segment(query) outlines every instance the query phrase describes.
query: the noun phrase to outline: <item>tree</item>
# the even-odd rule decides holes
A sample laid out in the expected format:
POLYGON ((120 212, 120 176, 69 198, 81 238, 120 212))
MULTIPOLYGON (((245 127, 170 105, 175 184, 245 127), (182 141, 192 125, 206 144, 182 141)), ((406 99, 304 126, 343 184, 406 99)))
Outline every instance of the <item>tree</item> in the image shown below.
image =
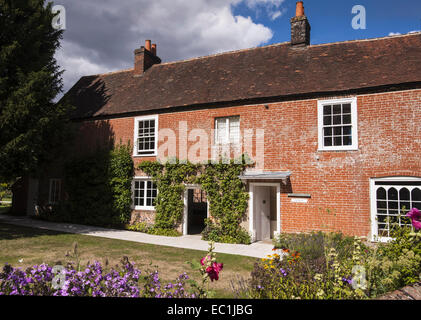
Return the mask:
POLYGON ((59 149, 65 132, 63 128, 69 108, 65 103, 55 103, 54 99, 62 90, 62 74, 54 58, 54 54, 59 47, 63 30, 55 30, 52 26, 52 20, 54 16, 51 11, 51 3, 46 4, 44 0, 0 0, 0 180, 9 181, 17 177, 35 172, 39 166, 51 160, 59 149))

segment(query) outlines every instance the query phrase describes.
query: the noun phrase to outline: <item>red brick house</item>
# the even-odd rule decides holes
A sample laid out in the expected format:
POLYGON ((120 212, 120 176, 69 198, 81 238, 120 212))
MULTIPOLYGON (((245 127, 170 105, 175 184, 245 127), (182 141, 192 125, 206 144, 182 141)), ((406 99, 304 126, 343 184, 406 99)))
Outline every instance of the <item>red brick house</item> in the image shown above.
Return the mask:
MULTIPOLYGON (((223 145, 240 146, 244 152, 246 131, 250 134, 249 155, 258 162, 255 168, 243 174, 242 178, 250 195, 247 220, 242 223, 255 240, 270 238, 274 233, 319 230, 339 230, 346 234, 384 239, 389 236, 388 218, 397 220, 398 208, 421 207, 421 33, 398 36, 315 45, 310 45, 310 25, 298 2, 297 14, 291 21, 291 41, 277 44, 173 62, 161 63, 154 44, 149 42, 135 51, 134 68, 106 74, 82 77, 67 94, 76 107, 73 120, 79 126, 78 153, 108 141, 134 141, 133 157, 135 164, 175 154, 180 160, 196 156, 198 148, 203 151, 198 158, 207 159, 214 148, 223 145), (197 137, 204 132, 209 138, 201 149, 197 145, 197 137)), ((152 200, 156 193, 153 183, 141 172, 137 172, 133 184, 133 220, 153 221, 154 211, 152 200)), ((184 234, 193 233, 208 215, 205 196, 198 186, 188 186, 185 198, 186 207, 181 229, 184 234)), ((62 197, 60 176, 51 173, 44 184, 49 194, 49 201, 53 202, 62 197)))

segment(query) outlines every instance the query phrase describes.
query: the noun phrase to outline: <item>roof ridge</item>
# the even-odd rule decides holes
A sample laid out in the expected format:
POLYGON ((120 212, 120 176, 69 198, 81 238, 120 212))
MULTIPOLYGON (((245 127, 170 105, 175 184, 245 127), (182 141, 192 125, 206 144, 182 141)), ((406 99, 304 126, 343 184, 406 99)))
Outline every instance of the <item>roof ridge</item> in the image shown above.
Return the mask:
POLYGON ((326 43, 311 45, 309 46, 312 47, 325 46, 332 45, 348 43, 359 42, 365 42, 372 41, 385 40, 395 38, 403 37, 407 37, 421 34, 421 31, 417 31, 415 32, 411 32, 404 34, 396 35, 392 35, 381 37, 372 38, 360 39, 349 40, 326 43))
POLYGON ((162 63, 156 66, 163 65, 174 64, 179 63, 186 62, 203 59, 206 58, 210 58, 218 56, 236 53, 241 52, 249 51, 273 47, 289 44, 290 42, 289 41, 267 45, 263 46, 259 46, 248 48, 234 50, 216 53, 208 55, 200 56, 181 60, 173 61, 162 63))
POLYGON ((112 71, 104 73, 94 74, 85 76, 85 77, 102 76, 106 76, 114 74, 122 73, 126 72, 130 72, 134 70, 133 66, 132 68, 129 68, 120 70, 112 71))

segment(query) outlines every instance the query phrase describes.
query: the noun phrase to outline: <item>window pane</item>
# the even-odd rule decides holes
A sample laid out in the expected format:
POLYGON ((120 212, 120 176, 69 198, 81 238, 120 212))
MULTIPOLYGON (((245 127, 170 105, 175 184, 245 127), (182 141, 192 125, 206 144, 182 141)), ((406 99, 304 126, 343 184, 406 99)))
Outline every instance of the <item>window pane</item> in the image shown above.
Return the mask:
POLYGON ((226 132, 227 127, 226 126, 226 118, 219 118, 221 119, 216 119, 216 128, 217 128, 216 132, 217 136, 216 138, 217 142, 225 142, 227 141, 226 132))
POLYGON ((417 188, 416 188, 412 190, 412 201, 417 201, 421 202, 421 189, 417 188))
POLYGON ((323 108, 323 114, 326 115, 330 115, 332 112, 332 106, 330 105, 325 105, 323 108))
POLYGON ((342 144, 342 137, 334 137, 334 145, 337 146, 341 146, 342 144))
POLYGON ((386 190, 383 188, 378 188, 377 191, 377 199, 386 199, 386 190))
POLYGON ((335 116, 333 116, 333 124, 336 125, 340 125, 341 123, 341 116, 339 115, 335 116))
POLYGON ((377 204, 378 211, 380 209, 385 209, 387 208, 387 204, 386 201, 379 201, 378 199, 377 204))
POLYGON ((344 104, 342 105, 343 107, 343 114, 351 113, 351 104, 344 104))
POLYGON ((350 135, 352 134, 351 131, 352 133, 351 128, 353 127, 349 126, 344 126, 343 129, 343 135, 350 135))
POLYGON ((331 125, 332 123, 332 117, 330 116, 324 116, 324 125, 331 125))
POLYGON ((342 118, 343 124, 351 124, 351 115, 343 115, 342 118))
POLYGON ((389 201, 393 200, 397 201, 398 199, 398 193, 396 189, 392 187, 388 191, 388 199, 389 201))
POLYGON ((238 143, 240 139, 240 121, 239 117, 231 117, 233 118, 229 118, 229 128, 230 142, 234 143, 238 143))
POLYGON ((324 138, 324 146, 332 146, 332 139, 331 137, 328 137, 324 138))
POLYGON ((332 136, 332 127, 327 127, 325 128, 324 129, 324 136, 332 136))
POLYGON ((399 190, 399 197, 401 201, 406 200, 410 200, 410 193, 408 189, 407 188, 403 188, 399 190))
POLYGON ((335 127, 333 128, 334 134, 335 136, 342 135, 342 127, 335 127))
POLYGON ((346 146, 352 145, 352 136, 344 136, 343 139, 343 145, 346 146))
POLYGON ((341 105, 334 105, 333 108, 333 114, 341 114, 341 105))

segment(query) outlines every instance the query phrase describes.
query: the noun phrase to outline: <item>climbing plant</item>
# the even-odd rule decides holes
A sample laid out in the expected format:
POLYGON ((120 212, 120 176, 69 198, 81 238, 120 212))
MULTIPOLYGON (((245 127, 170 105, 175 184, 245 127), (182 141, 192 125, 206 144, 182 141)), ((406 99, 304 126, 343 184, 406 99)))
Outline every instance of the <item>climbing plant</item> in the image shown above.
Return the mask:
POLYGON ((151 177, 154 183, 156 184, 158 192, 155 204, 156 215, 154 229, 174 229, 181 221, 184 208, 183 195, 185 188, 184 183, 193 182, 199 167, 189 162, 183 163, 177 159, 174 161, 169 161, 164 164, 157 161, 145 161, 141 163, 138 168, 151 177))
POLYGON ((203 174, 198 177, 198 182, 206 192, 209 202, 211 218, 205 221, 206 227, 203 233, 203 240, 233 243, 250 243, 250 237, 247 231, 241 227, 241 223, 245 218, 246 212, 248 205, 248 194, 243 183, 239 177, 247 166, 243 156, 242 161, 237 161, 231 160, 230 162, 222 161, 216 164, 209 162, 205 167, 203 174))
POLYGON ((182 162, 178 159, 164 163, 156 161, 146 161, 141 163, 138 168, 151 177, 157 187, 158 193, 155 203, 156 215, 154 228, 163 229, 174 229, 181 223, 184 207, 183 195, 185 190, 185 184, 200 184, 202 188, 207 194, 211 219, 206 220, 206 227, 202 235, 204 240, 210 240, 219 242, 240 243, 250 243, 250 237, 246 230, 242 229, 240 224, 245 219, 248 197, 244 185, 239 177, 249 163, 244 155, 239 161, 220 159, 218 163, 209 162, 202 164, 193 164, 187 161, 182 162))

